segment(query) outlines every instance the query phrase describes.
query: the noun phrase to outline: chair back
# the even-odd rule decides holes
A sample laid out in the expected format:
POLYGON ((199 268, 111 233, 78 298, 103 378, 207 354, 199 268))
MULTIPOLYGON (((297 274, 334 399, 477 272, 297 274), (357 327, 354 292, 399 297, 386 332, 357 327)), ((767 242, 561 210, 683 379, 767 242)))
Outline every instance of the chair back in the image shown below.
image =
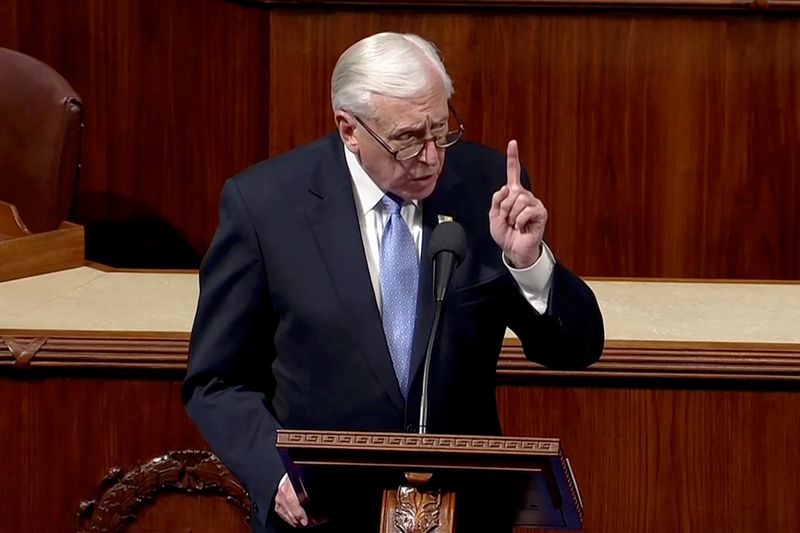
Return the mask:
POLYGON ((83 102, 66 80, 50 67, 40 61, 16 51, 0 48, 0 200, 16 206, 22 220, 30 231, 36 233, 57 228, 60 222, 69 218, 75 196, 80 167, 81 140, 83 124, 83 102))

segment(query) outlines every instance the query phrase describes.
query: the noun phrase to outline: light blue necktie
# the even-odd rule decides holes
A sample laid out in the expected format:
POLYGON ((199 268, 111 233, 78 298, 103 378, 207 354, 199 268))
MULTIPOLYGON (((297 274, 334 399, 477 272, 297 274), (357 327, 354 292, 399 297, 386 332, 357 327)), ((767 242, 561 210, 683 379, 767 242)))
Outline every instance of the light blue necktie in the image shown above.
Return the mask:
POLYGON ((403 200, 391 194, 388 194, 381 199, 385 210, 388 215, 380 246, 380 277, 382 301, 382 318, 385 335, 399 385, 404 397, 408 394, 410 364, 415 323, 418 283, 419 260, 415 243, 408 226, 401 216, 403 200))

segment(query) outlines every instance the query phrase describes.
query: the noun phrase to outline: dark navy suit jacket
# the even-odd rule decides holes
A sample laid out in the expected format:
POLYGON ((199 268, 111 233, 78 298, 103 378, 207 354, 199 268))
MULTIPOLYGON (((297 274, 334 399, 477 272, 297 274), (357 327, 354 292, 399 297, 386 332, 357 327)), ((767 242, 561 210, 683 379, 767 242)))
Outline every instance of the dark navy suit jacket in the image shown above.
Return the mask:
POLYGON ((423 239, 418 312, 411 369, 412 383, 407 403, 403 398, 394 373, 370 279, 359 228, 352 184, 339 135, 334 133, 302 148, 253 166, 227 182, 222 193, 219 226, 200 270, 200 297, 191 339, 189 364, 183 392, 187 410, 214 451, 243 483, 254 502, 257 521, 266 523, 276 488, 286 469, 274 447, 277 428, 384 431, 413 431, 418 416, 422 360, 433 314, 431 270, 426 254, 427 242, 439 215, 449 215, 464 226, 468 242, 467 256, 454 275, 430 375, 429 433, 498 435, 501 431, 496 409, 495 370, 506 327, 518 334, 528 359, 553 368, 581 368, 599 359, 604 339, 602 320, 594 295, 582 281, 560 265, 556 265, 547 313, 540 315, 529 304, 502 262, 500 250, 489 234, 488 215, 492 194, 506 182, 505 157, 496 151, 463 141, 447 149, 443 172, 434 194, 423 202, 423 239))

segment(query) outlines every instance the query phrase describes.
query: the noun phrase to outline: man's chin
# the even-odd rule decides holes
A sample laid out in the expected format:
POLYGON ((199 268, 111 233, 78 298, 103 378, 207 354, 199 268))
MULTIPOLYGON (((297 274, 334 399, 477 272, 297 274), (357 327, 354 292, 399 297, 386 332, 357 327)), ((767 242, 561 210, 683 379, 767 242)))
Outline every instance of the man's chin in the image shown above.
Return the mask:
POLYGON ((409 200, 423 200, 432 194, 436 187, 438 180, 438 176, 434 175, 424 177, 412 180, 409 184, 407 189, 409 200))

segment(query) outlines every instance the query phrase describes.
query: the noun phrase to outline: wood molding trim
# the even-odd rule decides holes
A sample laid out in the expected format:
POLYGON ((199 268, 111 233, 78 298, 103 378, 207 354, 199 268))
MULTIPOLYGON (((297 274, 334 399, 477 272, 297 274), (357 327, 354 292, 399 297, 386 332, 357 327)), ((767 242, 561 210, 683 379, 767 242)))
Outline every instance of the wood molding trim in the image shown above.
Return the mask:
POLYGON ((185 371, 188 348, 188 335, 163 336, 96 334, 77 334, 70 332, 62 335, 55 332, 40 333, 34 336, 26 335, 24 331, 19 335, 0 332, 0 368, 9 366, 21 370, 44 369, 64 369, 81 370, 85 369, 108 370, 185 371), (26 354, 24 364, 20 364, 20 357, 25 347, 40 346, 35 352, 26 354))
MULTIPOLYGON (((339 9, 354 8, 369 8, 382 9, 396 7, 428 8, 437 9, 447 8, 514 9, 560 9, 649 10, 727 10, 759 12, 769 10, 772 5, 760 0, 387 0, 381 1, 367 0, 237 0, 244 5, 260 5, 272 8, 335 8, 339 9)), ((788 0, 781 2, 783 8, 800 8, 796 0, 788 0)))
MULTIPOLYGON (((517 339, 506 339, 498 366, 498 379, 504 383, 555 378, 570 378, 591 380, 601 378, 626 379, 701 380, 775 382, 800 382, 800 344, 747 344, 743 343, 608 341, 601 361, 586 370, 574 371, 549 370, 526 360, 517 339)), ((137 334, 82 332, 16 332, 0 330, 0 368, 14 371, 49 370, 96 370, 165 371, 184 372, 189 341, 186 334, 137 334)))
POLYGON ((800 382, 800 346, 783 344, 761 344, 694 342, 655 342, 615 341, 606 343, 601 360, 588 369, 577 371, 549 370, 527 361, 518 342, 505 345, 498 366, 498 378, 503 381, 513 381, 548 378, 609 379, 640 379, 645 378, 675 380, 762 381, 771 382, 800 382))
POLYGON ((759 6, 765 9, 774 10, 782 10, 780 11, 789 10, 800 10, 800 0, 765 0, 763 6, 759 6))

